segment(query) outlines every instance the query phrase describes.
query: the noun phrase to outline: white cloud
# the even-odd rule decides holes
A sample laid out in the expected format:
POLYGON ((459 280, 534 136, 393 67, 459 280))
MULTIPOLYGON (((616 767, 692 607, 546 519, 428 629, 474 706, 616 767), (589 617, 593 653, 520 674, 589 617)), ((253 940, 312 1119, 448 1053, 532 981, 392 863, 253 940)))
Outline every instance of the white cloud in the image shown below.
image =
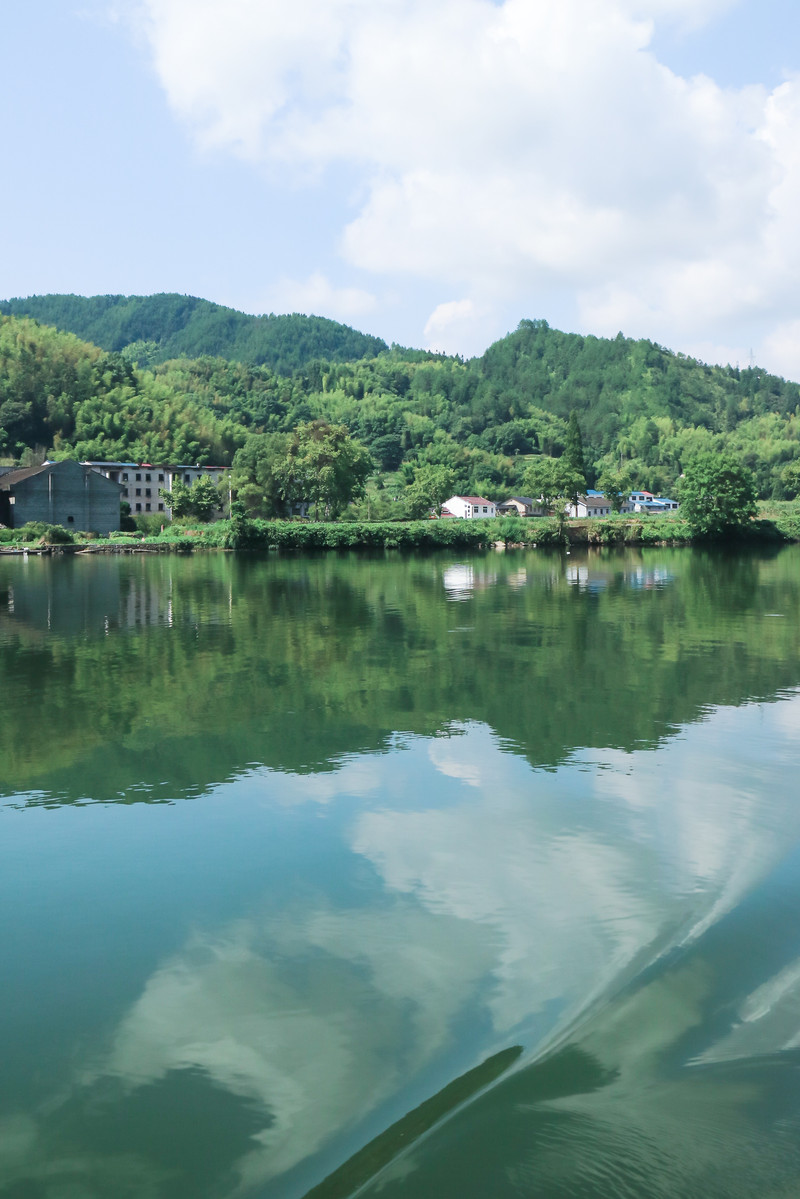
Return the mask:
MULTIPOLYGON (((408 275, 435 282, 444 300, 429 319, 432 337, 473 309, 493 335, 491 312, 515 304, 521 314, 547 314, 554 291, 567 288, 579 326, 601 333, 636 332, 684 349, 688 338, 706 345, 751 345, 794 370, 797 357, 785 345, 800 307, 795 282, 800 264, 800 234, 795 217, 800 196, 800 78, 790 79, 770 93, 764 88, 723 89, 706 77, 680 78, 660 63, 649 48, 657 21, 686 27, 711 20, 732 5, 732 0, 563 0, 557 5, 541 0, 297 0, 291 5, 261 0, 142 0, 143 19, 157 71, 174 109, 204 145, 224 148, 306 179, 343 163, 353 174, 354 216, 342 232, 341 251, 350 264, 388 277, 408 275)), ((332 300, 353 316, 368 310, 366 293, 340 292, 316 275, 305 285, 313 299, 330 285, 332 300)))
POLYGON ((425 347, 437 352, 450 353, 469 353, 464 349, 480 341, 490 316, 488 311, 481 309, 471 298, 440 303, 432 312, 424 328, 425 347))
POLYGON ((265 307, 272 311, 293 312, 321 315, 348 322, 372 312, 376 306, 376 297, 368 291, 353 287, 337 287, 323 274, 316 272, 304 280, 281 279, 271 291, 265 307))

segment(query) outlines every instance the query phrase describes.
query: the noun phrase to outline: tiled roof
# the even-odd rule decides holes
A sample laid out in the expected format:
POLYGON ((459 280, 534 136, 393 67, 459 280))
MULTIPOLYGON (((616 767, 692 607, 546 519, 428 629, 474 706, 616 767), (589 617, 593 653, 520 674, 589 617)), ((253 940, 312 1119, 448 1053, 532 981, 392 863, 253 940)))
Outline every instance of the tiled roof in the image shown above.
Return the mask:
POLYGON ((34 467, 14 469, 6 473, 0 474, 0 488, 7 489, 18 482, 38 474, 46 470, 49 464, 43 464, 34 467))

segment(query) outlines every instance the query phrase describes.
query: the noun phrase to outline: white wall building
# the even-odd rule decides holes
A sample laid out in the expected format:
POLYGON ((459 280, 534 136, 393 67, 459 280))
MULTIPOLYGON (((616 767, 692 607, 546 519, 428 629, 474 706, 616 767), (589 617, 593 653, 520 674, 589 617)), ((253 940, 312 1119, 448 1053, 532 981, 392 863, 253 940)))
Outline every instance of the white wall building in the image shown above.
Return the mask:
POLYGON ((448 515, 459 518, 469 519, 495 517, 497 515, 496 506, 493 502, 481 497, 465 496, 453 496, 444 503, 442 515, 448 515))

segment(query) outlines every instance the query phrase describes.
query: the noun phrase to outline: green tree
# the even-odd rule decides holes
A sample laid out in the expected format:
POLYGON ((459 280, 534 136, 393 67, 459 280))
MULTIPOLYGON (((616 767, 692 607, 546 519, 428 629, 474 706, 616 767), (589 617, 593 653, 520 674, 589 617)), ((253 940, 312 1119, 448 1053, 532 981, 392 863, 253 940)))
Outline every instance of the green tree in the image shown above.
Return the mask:
POLYGON ((217 486, 209 477, 201 477, 195 482, 190 491, 192 514, 203 523, 210 521, 215 511, 221 507, 221 497, 217 486))
POLYGON ((800 493, 800 460, 795 460, 786 465, 781 473, 780 477, 786 496, 790 498, 796 498, 800 493))
POLYGON ((171 491, 165 488, 159 488, 159 495, 171 510, 173 519, 194 518, 204 523, 210 521, 216 510, 223 506, 222 496, 218 487, 210 478, 201 477, 191 487, 178 479, 174 479, 171 491))
POLYGON ((607 468, 601 475, 598 481, 598 487, 609 501, 614 512, 618 514, 627 500, 633 487, 633 483, 629 474, 624 471, 614 471, 607 468))
POLYGON ((708 452, 698 455, 687 466, 679 485, 680 512, 688 522, 694 535, 702 537, 726 536, 746 526, 757 510, 755 484, 752 473, 733 454, 708 452))
POLYGON ((441 516, 442 504, 454 493, 456 477, 453 470, 443 465, 424 465, 415 472, 414 482, 408 489, 406 496, 409 515, 416 517, 424 516, 430 508, 434 509, 437 516, 441 516))
POLYGON ((289 445, 287 457, 280 469, 281 482, 284 496, 289 500, 313 503, 317 516, 321 513, 328 519, 335 519, 349 502, 364 495, 366 480, 374 469, 374 464, 367 448, 351 437, 345 425, 332 425, 321 419, 299 425, 295 430, 289 445))
POLYGON ((173 519, 179 519, 188 517, 192 515, 191 487, 175 477, 171 490, 166 488, 159 488, 159 496, 171 511, 173 519))
POLYGON ((274 433, 270 434, 251 434, 234 456, 231 481, 232 488, 239 500, 244 504, 248 514, 269 518, 284 515, 286 510, 285 481, 285 470, 290 438, 287 434, 274 433))
POLYGON ((572 468, 585 478, 586 472, 582 435, 576 411, 572 409, 569 416, 563 454, 564 458, 572 468))
POLYGON ((585 488, 585 481, 582 475, 571 466, 563 457, 558 459, 542 457, 535 460, 526 470, 523 477, 523 484, 531 497, 540 499, 543 507, 550 511, 560 519, 564 517, 567 503, 575 504, 578 497, 585 488))

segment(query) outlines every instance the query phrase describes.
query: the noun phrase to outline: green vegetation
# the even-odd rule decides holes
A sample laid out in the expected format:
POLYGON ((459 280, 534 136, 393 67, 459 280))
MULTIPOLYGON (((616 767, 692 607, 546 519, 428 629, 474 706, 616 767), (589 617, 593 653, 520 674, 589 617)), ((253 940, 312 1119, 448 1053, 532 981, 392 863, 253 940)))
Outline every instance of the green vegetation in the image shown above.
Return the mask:
POLYGON ((680 485, 681 513, 696 537, 717 538, 739 532, 748 526, 757 511, 755 483, 751 473, 731 454, 704 453, 700 455, 689 464, 680 485))
POLYGON ((107 351, 124 351, 129 360, 144 367, 183 356, 217 355, 247 363, 266 364, 282 374, 289 374, 311 360, 348 361, 374 356, 388 348, 380 338, 368 336, 329 319, 299 315, 252 316, 194 297, 168 293, 149 296, 108 296, 45 295, 0 302, 0 314, 30 317, 91 342, 107 351))
POLYGON ((184 297, 150 297, 153 303, 111 298, 41 297, 0 306, 6 312, 27 307, 65 325, 65 313, 92 312, 117 332, 100 329, 109 351, 24 317, 0 315, 0 456, 25 461, 42 456, 231 465, 233 489, 251 517, 284 516, 292 500, 310 502, 332 517, 338 513, 364 521, 399 521, 419 517, 452 494, 545 494, 536 481, 549 479, 550 499, 573 494, 580 478, 605 490, 614 506, 630 484, 669 495, 688 464, 705 454, 729 454, 751 473, 761 499, 786 500, 800 494, 800 387, 754 368, 711 367, 644 340, 587 338, 550 329, 545 321, 522 321, 518 329, 472 361, 364 342, 311 340, 304 318, 259 318, 271 323, 286 319, 277 367, 245 356, 237 331, 252 318, 184 297), (337 478, 321 444, 300 446, 300 429, 337 429, 351 456, 348 480, 337 478), (161 348, 201 354, 162 362, 131 350, 154 331, 145 321, 160 313, 161 348), (190 326, 198 335, 191 345, 168 340, 190 326), (134 360, 151 362, 152 370, 134 365, 134 360), (566 467, 573 473, 556 484, 566 467))

